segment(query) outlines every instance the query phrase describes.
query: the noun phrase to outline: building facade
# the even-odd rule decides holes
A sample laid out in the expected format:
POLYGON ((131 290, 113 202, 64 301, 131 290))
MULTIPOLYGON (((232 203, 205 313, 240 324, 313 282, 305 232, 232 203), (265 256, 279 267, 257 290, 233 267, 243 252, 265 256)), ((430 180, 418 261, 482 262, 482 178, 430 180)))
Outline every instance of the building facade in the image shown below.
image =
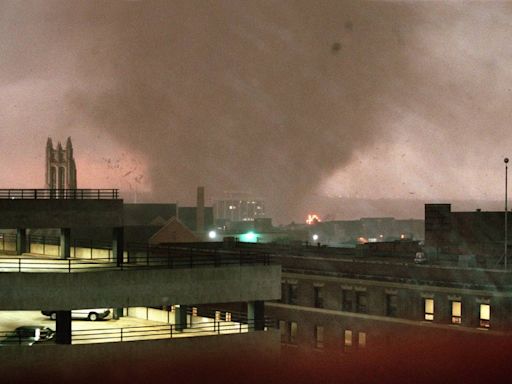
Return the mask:
POLYGON ((265 208, 265 204, 263 200, 254 198, 247 193, 227 193, 225 198, 220 200, 216 200, 213 205, 214 213, 214 217, 217 223, 222 223, 227 221, 231 222, 252 221, 258 218, 264 218, 266 215, 265 208))
POLYGON ((353 260, 300 254, 279 256, 283 271, 281 302, 267 304, 267 313, 276 318, 281 332, 281 339, 285 348, 347 351, 353 348, 372 346, 380 347, 390 345, 395 341, 414 335, 414 337, 437 338, 446 335, 500 336, 512 333, 512 323, 509 316, 512 305, 511 283, 510 272, 414 264, 379 259, 353 260))
MULTIPOLYGON (((460 257, 472 256, 476 265, 489 268, 503 265, 503 258, 505 251, 505 212, 492 212, 479 210, 462 212, 453 212, 450 204, 425 204, 425 247, 432 258, 455 260, 460 257)), ((508 212, 508 254, 511 250, 512 216, 508 212)))
POLYGON ((266 313, 276 320, 276 324, 280 329, 283 348, 289 352, 334 351, 341 354, 361 348, 388 348, 398 342, 413 344, 430 340, 460 340, 467 338, 482 340, 494 337, 512 336, 512 323, 510 316, 512 309, 512 274, 510 270, 464 266, 457 260, 441 259, 429 259, 421 263, 415 262, 415 253, 420 249, 418 242, 405 240, 387 243, 370 243, 358 248, 333 248, 321 246, 233 243, 231 247, 269 253, 274 261, 282 266, 281 297, 279 301, 265 303, 266 313))

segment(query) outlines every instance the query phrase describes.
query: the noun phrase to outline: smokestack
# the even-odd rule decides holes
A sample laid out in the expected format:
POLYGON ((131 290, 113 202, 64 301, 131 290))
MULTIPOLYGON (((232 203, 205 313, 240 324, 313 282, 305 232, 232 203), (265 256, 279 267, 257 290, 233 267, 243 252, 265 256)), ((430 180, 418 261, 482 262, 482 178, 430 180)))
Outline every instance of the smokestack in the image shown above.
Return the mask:
POLYGON ((197 190, 197 197, 196 218, 196 231, 199 232, 203 232, 204 230, 204 187, 198 187, 197 190))

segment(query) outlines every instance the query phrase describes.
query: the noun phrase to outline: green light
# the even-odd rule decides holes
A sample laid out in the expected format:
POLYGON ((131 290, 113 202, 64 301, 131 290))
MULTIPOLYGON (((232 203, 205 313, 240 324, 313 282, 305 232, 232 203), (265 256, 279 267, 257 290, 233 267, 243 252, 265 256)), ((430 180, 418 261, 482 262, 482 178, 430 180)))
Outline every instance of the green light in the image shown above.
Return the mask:
POLYGON ((251 231, 244 234, 240 235, 240 241, 243 242, 257 242, 258 238, 258 235, 255 233, 251 231))

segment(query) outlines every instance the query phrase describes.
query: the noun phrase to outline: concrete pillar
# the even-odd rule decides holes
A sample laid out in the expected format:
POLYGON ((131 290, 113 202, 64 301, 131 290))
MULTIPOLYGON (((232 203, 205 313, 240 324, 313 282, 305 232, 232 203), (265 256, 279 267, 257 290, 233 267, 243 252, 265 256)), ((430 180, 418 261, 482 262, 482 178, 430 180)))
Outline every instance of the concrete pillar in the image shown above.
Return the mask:
POLYGON ((71 344, 72 339, 71 334, 71 310, 64 311, 56 311, 56 331, 55 340, 57 344, 71 344))
POLYGON ((121 267, 123 263, 124 247, 124 227, 114 227, 113 231, 112 254, 114 259, 116 260, 116 265, 121 267))
POLYGON ((177 331, 181 331, 187 328, 187 312, 188 306, 186 305, 181 305, 178 307, 177 305, 175 308, 175 319, 176 325, 175 323, 175 328, 177 331))
POLYGON ((71 232, 70 228, 61 228, 60 233, 60 255, 59 255, 61 259, 69 259, 70 257, 70 252, 71 248, 70 245, 71 243, 70 238, 71 232))
POLYGON ((17 241, 17 245, 16 249, 17 251, 17 255, 20 255, 26 252, 27 252, 27 240, 26 229, 24 228, 18 228, 17 231, 17 235, 16 239, 17 241))
POLYGON ((259 301, 252 301, 247 303, 247 312, 248 326, 249 330, 264 330, 264 301, 257 300, 259 301))
POLYGON ((124 316, 124 313, 123 308, 113 308, 113 313, 112 315, 113 319, 119 319, 124 316))

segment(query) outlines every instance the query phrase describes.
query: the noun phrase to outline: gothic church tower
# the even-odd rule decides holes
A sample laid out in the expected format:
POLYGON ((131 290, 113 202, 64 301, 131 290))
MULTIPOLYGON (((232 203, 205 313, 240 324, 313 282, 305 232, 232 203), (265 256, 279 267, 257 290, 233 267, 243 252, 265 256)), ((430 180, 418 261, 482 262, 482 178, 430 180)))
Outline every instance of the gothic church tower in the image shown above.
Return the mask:
POLYGON ((73 155, 73 150, 71 140, 68 136, 65 149, 63 149, 61 144, 59 141, 55 150, 54 148, 50 136, 47 141, 46 150, 46 189, 77 189, 76 167, 73 155))

